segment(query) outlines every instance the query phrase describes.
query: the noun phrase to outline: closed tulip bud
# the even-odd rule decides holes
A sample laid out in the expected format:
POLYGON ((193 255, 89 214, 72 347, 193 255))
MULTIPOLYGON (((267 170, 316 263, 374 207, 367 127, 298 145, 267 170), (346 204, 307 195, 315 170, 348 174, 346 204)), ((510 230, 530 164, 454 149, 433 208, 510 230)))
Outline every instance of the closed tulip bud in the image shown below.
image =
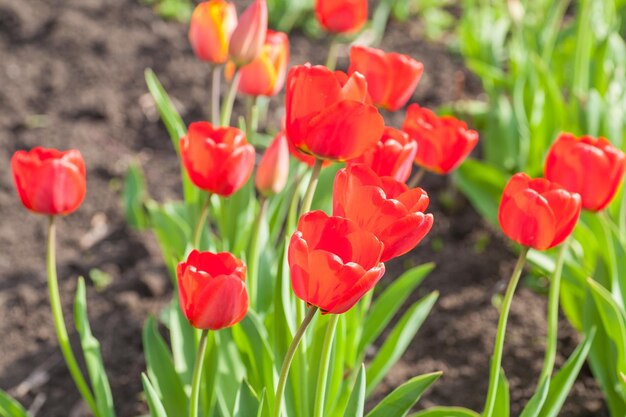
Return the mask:
POLYGON ((189 40, 196 56, 201 60, 216 64, 223 64, 228 60, 229 40, 237 24, 237 16, 235 6, 231 3, 221 0, 210 0, 197 5, 192 15, 189 30, 189 40))
POLYGON ((266 38, 268 19, 266 0, 255 0, 244 12, 241 16, 237 25, 230 39, 229 52, 231 58, 238 67, 248 64, 258 57, 261 53, 266 38))
POLYGON ((431 229, 433 222, 433 215, 424 213, 429 204, 429 198, 426 192, 420 188, 410 189, 404 184, 391 177, 380 177, 366 165, 360 164, 353 164, 339 171, 336 175, 333 190, 333 215, 347 218, 353 221, 360 227, 374 234, 385 245, 381 258, 383 262, 402 255, 413 249, 431 229))
POLYGON ((612 145, 607 139, 584 136, 577 139, 573 134, 563 133, 557 139, 548 152, 545 167, 545 175, 547 179, 558 183, 571 192, 575 192, 581 195, 583 209, 594 211, 603 210, 611 201, 615 195, 623 179, 626 168, 626 156, 623 152, 612 145))
POLYGON ((418 148, 414 163, 438 174, 446 174, 457 168, 471 152, 478 142, 478 132, 468 129, 465 123, 451 116, 438 117, 429 109, 423 108, 416 104, 412 104, 408 108, 402 130, 408 133, 411 138, 416 141, 418 148))
POLYGON ((334 33, 354 33, 363 27, 367 20, 368 10, 368 0, 316 0, 315 5, 315 14, 318 21, 323 28, 328 31, 334 33))
POLYGON ((340 71, 332 72, 327 67, 306 65, 292 67, 288 74, 286 89, 286 131, 288 139, 299 150, 320 159, 345 161, 359 157, 368 150, 375 147, 384 130, 384 120, 376 108, 371 105, 365 78, 359 72, 348 76, 340 71))
POLYGON ((254 147, 248 143, 244 134, 239 129, 231 127, 215 127, 209 122, 196 122, 189 125, 188 134, 180 139, 180 152, 183 165, 191 181, 200 189, 226 197, 237 191, 247 182, 254 168, 255 156, 254 147))
POLYGON ((83 158, 78 150, 61 151, 54 149, 46 149, 39 146, 29 151, 16 151, 11 160, 11 165, 16 188, 23 205, 28 209, 39 214, 52 215, 66 215, 76 210, 84 199, 86 192, 86 172, 83 158))
POLYGON ((255 184, 260 193, 265 196, 270 196, 279 193, 285 186, 287 182, 289 171, 289 151, 287 141, 283 132, 280 132, 267 149, 262 157, 256 172, 255 184))
POLYGON ((368 90, 375 105, 391 111, 395 111, 403 107, 410 99, 420 80, 424 70, 423 64, 406 55, 395 53, 386 53, 379 49, 360 46, 353 46, 350 50, 350 62, 349 73, 358 72, 364 75, 367 80, 368 90))
POLYGON ((342 217, 330 217, 321 211, 313 211, 305 214, 300 218, 296 232, 292 235, 288 251, 288 262, 290 267, 292 288, 297 297, 309 304, 320 308, 323 313, 341 314, 353 307, 364 295, 374 287, 384 274, 385 268, 379 259, 384 246, 373 234, 358 227, 356 223, 342 217))
POLYGON ((580 215, 581 207, 581 197, 576 193, 571 193, 561 186, 546 179, 532 179, 524 173, 518 173, 511 178, 504 189, 499 208, 498 218, 501 228, 508 237, 522 245, 539 250, 545 250, 553 247, 564 241, 572 232, 580 215))
POLYGON ((246 315, 249 304, 245 281, 246 277, 246 268, 243 262, 230 253, 224 252, 220 253, 202 252, 193 249, 186 260, 179 263, 177 269, 177 275, 180 305, 183 312, 193 327, 200 329, 217 330, 233 326, 242 320, 246 315))
POLYGON ((417 150, 417 144, 409 138, 408 134, 392 127, 385 127, 384 133, 375 148, 365 152, 362 156, 356 159, 349 161, 349 164, 362 163, 370 167, 377 175, 382 177, 387 176, 395 178, 398 182, 406 182, 410 175, 413 163, 417 150))

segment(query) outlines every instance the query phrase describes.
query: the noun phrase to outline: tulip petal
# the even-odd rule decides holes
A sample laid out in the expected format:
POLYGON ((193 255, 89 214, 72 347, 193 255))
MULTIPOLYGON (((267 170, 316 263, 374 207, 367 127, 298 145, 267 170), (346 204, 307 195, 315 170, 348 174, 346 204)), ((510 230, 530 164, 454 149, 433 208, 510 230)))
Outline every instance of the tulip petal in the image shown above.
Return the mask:
POLYGON ((536 192, 529 189, 524 189, 511 196, 505 201, 503 198, 500 206, 499 215, 499 222, 506 235, 513 240, 523 245, 542 250, 549 248, 555 239, 556 231, 556 220, 553 212, 550 208, 546 199, 536 192))

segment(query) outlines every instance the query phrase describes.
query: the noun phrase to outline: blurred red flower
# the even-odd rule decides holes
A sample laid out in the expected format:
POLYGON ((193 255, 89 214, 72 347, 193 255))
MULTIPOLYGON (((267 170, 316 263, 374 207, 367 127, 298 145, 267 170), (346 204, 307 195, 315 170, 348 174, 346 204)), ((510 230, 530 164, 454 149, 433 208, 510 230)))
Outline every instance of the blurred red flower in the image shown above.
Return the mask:
POLYGON ((268 30, 266 40, 260 55, 253 61, 240 69, 240 79, 238 87, 238 91, 243 94, 251 96, 272 96, 278 93, 284 85, 289 57, 289 40, 285 33, 268 30))
POLYGON ((242 14, 236 27, 232 33, 229 46, 229 53, 230 57, 238 67, 248 64, 258 57, 261 53, 266 37, 268 22, 268 16, 266 0, 255 0, 242 14))
POLYGON ((201 60, 217 64, 222 64, 226 62, 228 58, 229 40, 237 24, 237 17, 235 5, 224 0, 210 0, 197 5, 191 17, 188 37, 195 55, 201 60))
POLYGON ((337 33, 352 33, 361 29, 367 20, 368 10, 368 0, 316 0, 315 5, 315 12, 317 20, 324 29, 330 32, 337 33))
POLYGON ((287 141, 283 132, 280 132, 274 139, 263 155, 256 172, 255 183, 256 187, 262 195, 269 196, 279 193, 285 186, 287 182, 289 173, 289 151, 287 141))

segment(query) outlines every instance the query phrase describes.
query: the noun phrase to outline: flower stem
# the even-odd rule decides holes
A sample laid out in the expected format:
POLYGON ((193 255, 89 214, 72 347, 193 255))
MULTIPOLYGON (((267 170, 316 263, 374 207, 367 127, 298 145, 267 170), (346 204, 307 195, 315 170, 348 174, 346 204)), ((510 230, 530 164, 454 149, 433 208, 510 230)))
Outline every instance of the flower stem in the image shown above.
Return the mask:
POLYGON ((220 99, 221 77, 221 65, 213 65, 211 70, 212 76, 211 99, 210 111, 211 117, 211 123, 216 127, 220 122, 220 99))
POLYGON ((409 181, 408 186, 410 189, 415 188, 418 186, 423 179, 426 173, 426 170, 422 167, 420 167, 418 171, 415 174, 409 181))
POLYGON ((309 211, 310 211, 314 194, 317 187, 318 182, 323 162, 321 159, 316 159, 313 169, 311 177, 305 194, 300 212, 300 215, 309 211))
POLYGON ((259 274, 258 271, 260 252, 259 242, 260 238, 261 226, 263 223, 268 204, 268 199, 262 196, 260 199, 260 205, 258 213, 254 223, 252 233, 249 251, 248 274, 249 279, 247 280, 249 288, 251 307, 256 308, 258 304, 258 278, 259 274))
POLYGON ((208 330, 203 330, 201 336, 193 372, 190 401, 190 417, 198 417, 198 403, 202 372, 204 362, 204 358, 206 353, 208 330))
POLYGON ((492 354, 491 363, 489 385, 485 409, 482 417, 493 417, 493 412, 495 404, 497 387, 498 387, 504 344, 507 322, 514 294, 519 281, 529 248, 525 246, 521 251, 513 272, 506 290, 505 296, 502 303, 502 308, 499 319, 493 355, 492 354))
POLYGON ((200 243, 201 243, 202 231, 208 215, 211 196, 211 194, 208 194, 204 202, 197 222, 194 229, 193 236, 193 245, 194 249, 199 249, 200 243))
POLYGON ((237 69, 235 72, 227 93, 225 101, 222 103, 221 122, 221 126, 230 126, 231 116, 232 112, 241 74, 241 72, 237 69))
POLYGON ((246 133, 247 139, 251 144, 255 145, 255 139, 256 133, 258 129, 259 116, 258 101, 258 97, 252 96, 247 98, 247 102, 246 133))
POLYGON ((333 37, 330 44, 327 58, 325 66, 332 71, 334 71, 336 67, 338 56, 339 49, 340 45, 338 41, 337 37, 333 37))
POLYGON ((91 410, 95 417, 101 416, 91 391, 87 383, 84 378, 72 351, 63 315, 60 298, 56 268, 55 243, 55 231, 54 216, 49 216, 48 237, 47 266, 49 292, 52 314, 60 348, 70 373, 79 391, 91 410))
POLYGON ((314 417, 324 417, 324 409, 326 389, 327 378, 330 362, 330 358, 339 315, 333 314, 329 319, 326 330, 320 361, 320 366, 318 376, 314 406, 314 417))
POLYGON ((288 349, 283 362, 277 387, 276 392, 275 400, 274 417, 280 417, 282 404, 282 399, 284 395, 285 387, 287 378, 292 361, 298 347, 305 333, 306 329, 311 322, 318 309, 317 307, 311 306, 307 311, 306 315, 295 335, 288 349))

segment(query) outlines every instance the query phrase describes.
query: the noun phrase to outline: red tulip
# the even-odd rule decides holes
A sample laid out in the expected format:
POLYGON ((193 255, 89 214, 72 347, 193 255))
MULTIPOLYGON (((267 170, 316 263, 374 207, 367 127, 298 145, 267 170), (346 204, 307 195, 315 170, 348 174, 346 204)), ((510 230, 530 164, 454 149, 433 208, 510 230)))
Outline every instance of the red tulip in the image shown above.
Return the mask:
POLYGON ((352 33, 358 31, 366 23, 368 12, 368 4, 367 0, 316 0, 315 7, 315 12, 317 20, 324 29, 330 32, 337 33, 352 33))
POLYGON ((229 48, 229 53, 231 58, 238 67, 248 64, 258 57, 261 53, 266 37, 268 21, 268 16, 266 0, 255 0, 244 12, 241 16, 237 25, 231 36, 229 48))
POLYGON ((341 314, 347 311, 362 298, 364 294, 373 288, 385 272, 384 264, 379 262, 383 247, 382 243, 371 233, 361 229, 352 221, 339 217, 330 217, 321 211, 313 211, 305 214, 300 218, 297 230, 292 236, 289 247, 288 260, 290 266, 292 287, 297 297, 311 305, 319 307, 323 313, 341 314))
POLYGON ((376 105, 391 111, 395 111, 403 107, 410 99, 418 84, 424 69, 423 64, 406 55, 395 53, 386 53, 382 50, 363 46, 353 46, 350 50, 350 62, 349 73, 359 72, 367 78, 368 89, 373 101, 376 105))
POLYGON ((193 249, 186 261, 179 262, 177 270, 180 306, 186 317, 194 328, 217 330, 235 325, 244 318, 248 310, 249 302, 245 283, 246 275, 246 267, 243 262, 230 253, 224 252, 220 253, 202 252, 193 249))
POLYGON ((243 66, 240 71, 241 76, 238 87, 238 91, 243 94, 251 96, 273 96, 277 94, 284 85, 289 57, 289 40, 285 33, 268 30, 265 44, 261 53, 256 59, 247 65, 243 66))
POLYGON ((417 144, 409 138, 408 134, 400 130, 390 127, 386 127, 382 136, 376 147, 366 152, 359 158, 349 161, 349 164, 356 163, 363 163, 367 165, 379 176, 387 176, 394 177, 397 181, 406 182, 410 175, 413 163, 417 150, 417 144))
POLYGON ((524 173, 518 173, 511 178, 504 189, 502 198, 500 203, 498 216, 501 227, 506 235, 513 240, 525 246, 540 250, 545 250, 560 244, 572 232, 579 217, 581 209, 581 199, 579 194, 571 193, 557 184, 545 179, 532 179, 524 173))
POLYGON ((287 79, 286 98, 286 131, 288 139, 297 148, 320 159, 337 160, 343 161, 359 157, 366 151, 374 147, 382 135, 385 121, 375 107, 370 104, 365 78, 357 72, 349 76, 339 71, 333 72, 325 67, 306 65, 293 67, 289 72, 287 79))
POLYGON ((228 58, 229 40, 237 24, 237 17, 236 10, 234 5, 223 0, 210 0, 197 5, 191 17, 189 31, 189 40, 195 54, 199 59, 216 64, 222 64, 226 62, 228 58))
POLYGON ((75 211, 83 201, 86 193, 86 172, 83 158, 78 150, 61 151, 54 149, 46 149, 39 146, 29 151, 16 151, 11 160, 11 165, 15 183, 20 199, 26 208, 37 213, 49 215, 64 215, 75 211))
POLYGON ((550 149, 546 160, 545 171, 546 178, 560 184, 569 191, 579 193, 582 200, 582 208, 593 211, 599 211, 605 208, 614 197, 626 171, 626 156, 623 152, 612 145, 607 139, 584 136, 578 139, 573 134, 563 133, 557 139, 550 149))
POLYGON ((336 174, 333 191, 333 215, 347 218, 354 221, 359 227, 372 233, 384 244, 384 250, 381 258, 383 262, 406 253, 415 247, 431 229, 433 222, 433 214, 423 214, 430 202, 427 193, 421 188, 410 189, 404 184, 391 177, 378 177, 375 172, 363 164, 353 164, 341 170, 336 174))
POLYGON ((224 196, 228 196, 239 190, 248 180, 253 170, 255 159, 255 151, 253 146, 248 143, 243 132, 236 128, 230 127, 215 127, 207 122, 196 122, 189 126, 188 134, 180 140, 180 152, 183 164, 192 182, 198 187, 209 192, 224 196))
POLYGON ((415 104, 409 106, 402 130, 408 133, 412 139, 416 141, 418 146, 415 163, 438 174, 447 174, 459 166, 478 143, 478 132, 468 129, 464 122, 450 116, 438 117, 430 110, 415 104))
POLYGON ((281 132, 275 138, 265 152, 258 166, 255 179, 255 184, 260 193, 266 196, 277 194, 284 188, 288 180, 289 168, 289 151, 287 141, 283 132, 281 132))

